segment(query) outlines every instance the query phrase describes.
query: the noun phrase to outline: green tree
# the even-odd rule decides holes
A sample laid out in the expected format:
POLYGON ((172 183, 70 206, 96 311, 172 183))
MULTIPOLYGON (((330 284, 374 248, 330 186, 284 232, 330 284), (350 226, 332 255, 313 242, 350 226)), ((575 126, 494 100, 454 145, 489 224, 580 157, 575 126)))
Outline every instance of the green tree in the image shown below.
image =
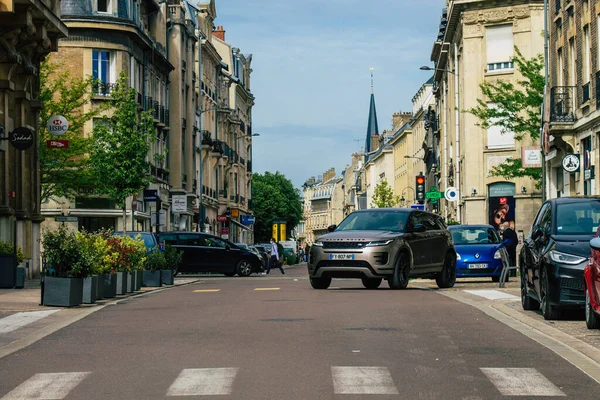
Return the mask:
MULTIPOLYGON (((521 141, 528 138, 534 141, 539 138, 541 122, 540 118, 544 87, 544 77, 542 73, 544 65, 543 55, 539 55, 527 60, 515 46, 516 56, 512 59, 522 77, 514 83, 503 80, 485 82, 479 85, 485 98, 477 100, 479 105, 465 111, 476 116, 480 121, 478 125, 485 129, 491 126, 500 126, 502 134, 513 132, 516 140, 521 141), (487 103, 494 103, 496 107, 489 107, 487 103)), ((541 168, 522 168, 522 158, 509 158, 503 163, 491 169, 491 175, 512 179, 520 177, 529 177, 534 181, 537 188, 541 187, 541 181, 542 173, 541 168)))
POLYGON ((287 235, 300 221, 302 214, 302 205, 300 199, 299 191, 293 187, 292 182, 283 175, 278 172, 274 174, 265 171, 265 174, 254 173, 252 179, 252 198, 254 215, 256 220, 254 227, 255 238, 259 241, 268 241, 272 236, 272 225, 273 221, 285 221, 287 226, 287 235))
POLYGON ((137 102, 135 90, 129 87, 126 75, 122 72, 111 94, 112 99, 110 103, 113 109, 111 117, 103 117, 103 124, 98 124, 94 131, 94 138, 90 160, 95 183, 101 193, 108 195, 123 211, 123 231, 126 231, 126 198, 136 194, 152 180, 148 174, 149 166, 147 158, 154 131, 154 124, 151 111, 139 111, 137 102))
POLYGON ((393 194, 393 190, 389 185, 386 179, 383 179, 375 186, 374 193, 371 204, 371 208, 383 208, 392 207, 400 202, 399 198, 393 194))
POLYGON ((73 198, 79 188, 90 184, 89 153, 93 138, 84 136, 84 125, 105 110, 104 102, 86 111, 85 106, 90 103, 93 83, 93 78, 76 78, 72 77, 68 68, 61 64, 44 61, 40 68, 40 98, 42 105, 40 112, 40 127, 38 132, 41 185, 41 201, 45 202, 52 198, 60 197, 73 198), (68 148, 46 148, 46 140, 60 139, 46 130, 47 122, 53 115, 63 115, 69 123, 69 129, 66 134, 59 138, 69 140, 68 148))

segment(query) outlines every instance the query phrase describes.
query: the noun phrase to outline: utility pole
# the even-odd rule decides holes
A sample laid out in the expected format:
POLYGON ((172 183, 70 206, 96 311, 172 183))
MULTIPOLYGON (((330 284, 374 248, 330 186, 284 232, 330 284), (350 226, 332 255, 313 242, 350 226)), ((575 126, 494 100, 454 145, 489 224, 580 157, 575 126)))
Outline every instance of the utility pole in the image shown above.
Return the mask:
POLYGON ((542 131, 540 137, 541 163, 542 171, 542 201, 546 201, 547 197, 546 170, 545 140, 546 140, 545 136, 547 128, 545 124, 549 124, 549 116, 545 111, 549 109, 548 105, 546 103, 549 97, 548 91, 549 77, 549 58, 548 43, 549 39, 548 24, 548 0, 544 0, 544 67, 545 84, 544 89, 544 99, 542 115, 542 131))

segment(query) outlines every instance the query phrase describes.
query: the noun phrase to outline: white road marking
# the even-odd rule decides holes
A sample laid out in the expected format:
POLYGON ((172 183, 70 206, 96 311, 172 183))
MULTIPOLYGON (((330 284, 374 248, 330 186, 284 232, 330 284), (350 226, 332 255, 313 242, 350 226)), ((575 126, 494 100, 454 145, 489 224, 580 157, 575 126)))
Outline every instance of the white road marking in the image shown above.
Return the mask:
POLYGON ((495 290, 463 290, 466 292, 472 294, 492 300, 520 300, 519 296, 515 296, 510 294, 495 290))
POLYGON ((534 368, 479 368, 503 395, 508 396, 565 396, 567 395, 534 368))
POLYGON ((335 394, 399 394, 399 393, 387 368, 385 367, 331 367, 335 394))
POLYGON ((231 394, 234 380, 239 368, 203 368, 201 369, 184 369, 170 387, 167 392, 167 396, 193 396, 216 395, 227 395, 231 394))
POLYGON ((50 310, 30 312, 21 312, 8 316, 4 318, 0 319, 0 334, 11 332, 24 326, 44 318, 61 310, 55 309, 57 310, 50 310))
POLYGON ((69 393, 73 389, 87 377, 92 372, 74 372, 70 373, 40 373, 36 374, 21 384, 1 399, 3 400, 57 400, 64 399, 69 393))

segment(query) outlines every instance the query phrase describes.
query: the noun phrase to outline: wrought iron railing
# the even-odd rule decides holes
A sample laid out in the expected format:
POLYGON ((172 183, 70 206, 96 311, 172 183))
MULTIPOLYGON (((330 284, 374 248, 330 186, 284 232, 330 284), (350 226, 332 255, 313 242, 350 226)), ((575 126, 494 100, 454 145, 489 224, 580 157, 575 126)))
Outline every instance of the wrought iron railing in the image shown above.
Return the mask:
POLYGON ((575 98, 576 87, 572 86, 556 86, 551 88, 551 113, 550 122, 573 122, 576 120, 574 112, 575 106, 575 98))
POLYGON ((202 136, 201 143, 203 145, 212 145, 211 131, 203 130, 201 132, 202 136))
POLYGON ((153 102, 153 98, 147 95, 146 100, 145 110, 148 111, 152 110, 153 102))
POLYGON ((116 84, 112 83, 105 83, 99 82, 92 85, 92 95, 97 96, 109 96, 116 90, 117 86, 116 84))
POLYGON ((158 111, 158 115, 160 123, 165 123, 165 109, 163 105, 160 105, 158 111))

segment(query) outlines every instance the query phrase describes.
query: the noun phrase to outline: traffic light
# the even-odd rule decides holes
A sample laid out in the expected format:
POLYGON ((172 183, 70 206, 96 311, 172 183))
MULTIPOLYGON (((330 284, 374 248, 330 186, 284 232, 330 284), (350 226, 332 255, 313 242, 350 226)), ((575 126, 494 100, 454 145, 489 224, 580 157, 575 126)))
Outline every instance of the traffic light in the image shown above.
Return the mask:
POLYGON ((420 174, 416 176, 415 180, 416 186, 415 184, 416 201, 420 204, 424 204, 425 198, 425 177, 421 174, 420 174))

